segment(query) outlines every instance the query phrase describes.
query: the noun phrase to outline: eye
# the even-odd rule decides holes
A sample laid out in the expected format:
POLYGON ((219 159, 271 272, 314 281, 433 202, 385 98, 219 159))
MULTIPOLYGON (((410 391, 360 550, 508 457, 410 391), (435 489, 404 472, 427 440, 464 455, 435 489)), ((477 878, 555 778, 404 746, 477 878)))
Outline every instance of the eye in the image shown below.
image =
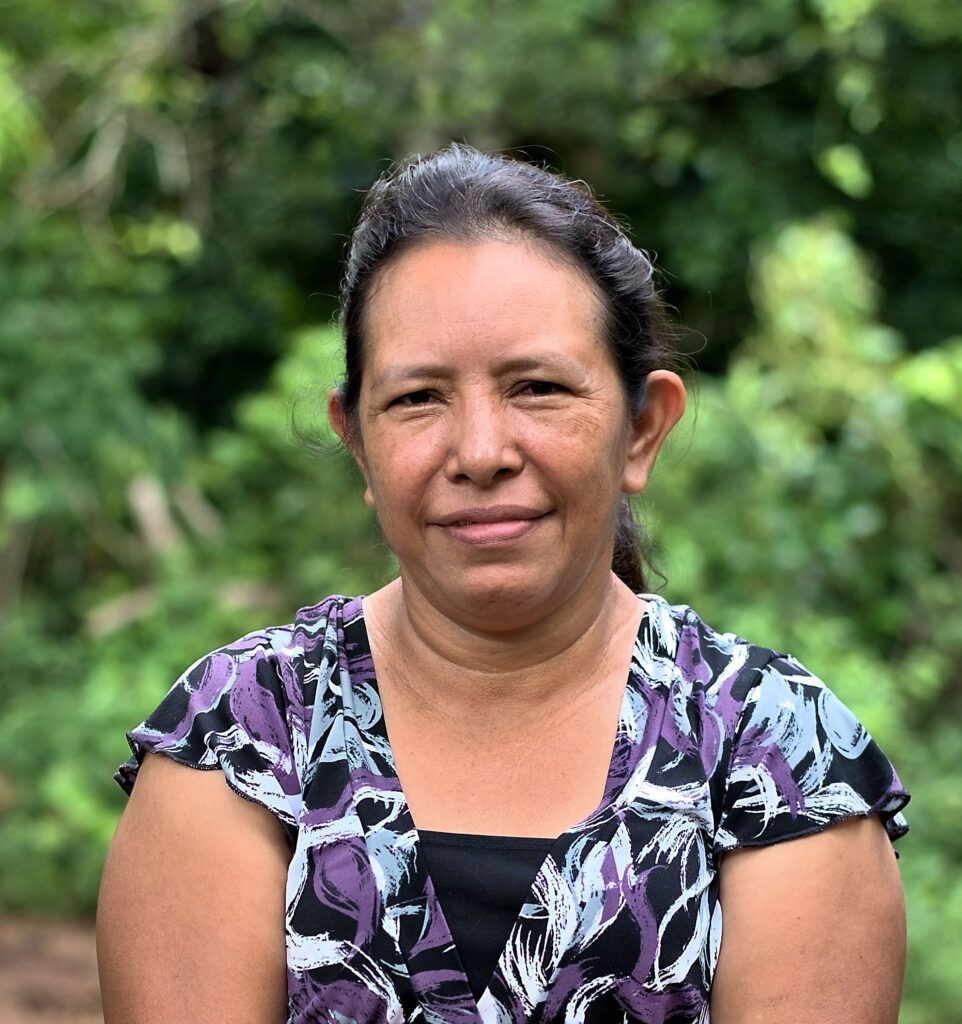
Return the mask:
POLYGON ((424 405, 432 401, 434 397, 430 391, 426 390, 418 390, 400 396, 394 399, 390 403, 391 406, 405 406, 410 407, 424 405))
POLYGON ((561 385, 547 380, 534 380, 524 382, 518 389, 518 394, 525 394, 537 397, 551 396, 568 390, 561 385))

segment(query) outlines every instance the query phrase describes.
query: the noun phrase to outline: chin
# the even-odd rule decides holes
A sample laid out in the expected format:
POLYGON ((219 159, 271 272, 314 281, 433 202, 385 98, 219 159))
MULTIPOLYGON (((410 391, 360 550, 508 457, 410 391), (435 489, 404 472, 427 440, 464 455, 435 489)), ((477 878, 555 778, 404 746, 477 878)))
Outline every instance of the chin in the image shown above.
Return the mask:
POLYGON ((552 613, 570 597, 572 590, 559 580, 534 579, 528 574, 521 578, 516 575, 483 578, 483 573, 479 579, 461 579, 457 588, 445 587, 442 593, 445 601, 457 617, 467 625, 479 626, 491 632, 509 632, 526 627, 552 613))

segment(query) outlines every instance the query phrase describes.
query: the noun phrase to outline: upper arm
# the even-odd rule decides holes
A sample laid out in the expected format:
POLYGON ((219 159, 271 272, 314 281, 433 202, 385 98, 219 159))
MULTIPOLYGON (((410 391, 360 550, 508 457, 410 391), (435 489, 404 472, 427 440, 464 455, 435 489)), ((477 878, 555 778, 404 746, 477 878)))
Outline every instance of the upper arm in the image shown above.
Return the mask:
POLYGON ((733 851, 724 855, 720 867, 720 894, 723 927, 721 948, 711 995, 712 1024, 896 1024, 905 956, 905 921, 901 882, 893 850, 877 816, 849 819, 816 834, 766 847, 733 851))
POLYGON ((164 1024, 188 1020, 200 1024, 230 1020, 242 1024, 265 1024, 286 1019, 285 890, 290 851, 282 829, 270 812, 230 791, 221 771, 197 771, 177 764, 164 756, 147 755, 107 858, 98 908, 97 945, 106 1024, 164 1024))

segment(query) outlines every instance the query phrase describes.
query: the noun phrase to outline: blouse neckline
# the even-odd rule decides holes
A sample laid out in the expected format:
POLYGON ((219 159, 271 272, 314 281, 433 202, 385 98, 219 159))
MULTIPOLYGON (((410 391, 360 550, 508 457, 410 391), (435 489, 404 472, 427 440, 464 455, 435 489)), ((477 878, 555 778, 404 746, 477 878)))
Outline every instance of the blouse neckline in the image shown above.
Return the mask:
POLYGON ((435 830, 417 829, 420 844, 428 844, 469 849, 504 850, 543 850, 546 854, 559 838, 524 837, 470 833, 455 833, 435 830))
MULTIPOLYGON (((556 842, 568 833, 582 830, 606 805, 618 750, 619 737, 627 717, 633 721, 635 716, 628 705, 630 689, 636 673, 636 665, 647 650, 654 654, 658 650, 674 659, 674 649, 669 651, 664 642, 664 622, 659 629, 656 620, 671 614, 671 607, 662 596, 654 594, 640 593, 635 596, 646 602, 636 635, 623 689, 618 718, 606 775, 606 781, 600 802, 586 817, 561 832, 553 841, 556 842)), ((344 622, 349 620, 356 633, 356 650, 366 676, 366 681, 376 699, 378 723, 377 735, 383 746, 385 757, 402 798, 403 793, 380 699, 373 657, 363 609, 363 595, 346 601, 343 610, 344 622)))
POLYGON ((572 847, 587 842, 609 843, 621 824, 628 781, 633 795, 646 774, 650 754, 661 723, 661 714, 647 715, 653 703, 647 687, 671 682, 677 650, 677 631, 672 608, 660 595, 638 594, 646 602, 629 664, 603 795, 595 811, 548 842, 547 852, 481 1001, 476 1002, 422 857, 415 856, 420 839, 399 780, 382 711, 361 597, 345 599, 336 610, 340 697, 344 713, 342 742, 350 775, 353 801, 373 863, 384 863, 385 846, 416 852, 404 858, 405 869, 380 871, 377 880, 386 915, 395 919, 398 944, 413 987, 425 1010, 440 1019, 473 1024, 483 1024, 483 1009, 493 986, 507 987, 503 973, 505 952, 537 945, 555 891, 572 847))

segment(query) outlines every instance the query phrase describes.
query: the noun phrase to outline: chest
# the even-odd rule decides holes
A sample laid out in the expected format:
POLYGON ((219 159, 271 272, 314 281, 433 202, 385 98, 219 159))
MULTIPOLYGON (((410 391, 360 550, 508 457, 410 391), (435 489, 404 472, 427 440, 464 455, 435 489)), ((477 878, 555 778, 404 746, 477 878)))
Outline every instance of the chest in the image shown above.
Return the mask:
POLYGON ((530 714, 520 720, 486 716, 483 711, 465 721, 443 721, 395 708, 390 723, 392 749, 399 778, 416 826, 436 831, 554 837, 589 816, 601 802, 612 756, 621 693, 611 693, 592 703, 560 713, 530 714))
POLYGON ((662 1024, 694 1024, 703 1018, 720 938, 717 880, 711 857, 713 818, 710 785, 698 758, 679 755, 676 745, 661 741, 659 723, 636 712, 621 717, 599 806, 553 842, 511 929, 485 993, 475 1002, 433 885, 409 805, 397 775, 378 762, 374 739, 356 749, 349 725, 331 752, 348 751, 348 758, 334 759, 306 789, 301 831, 289 879, 288 941, 293 1021, 331 1019, 331 1009, 351 1007, 347 1019, 358 1022, 415 1021, 517 1024, 534 1020, 549 1024, 575 1019, 590 1024, 623 1020, 662 1024))

